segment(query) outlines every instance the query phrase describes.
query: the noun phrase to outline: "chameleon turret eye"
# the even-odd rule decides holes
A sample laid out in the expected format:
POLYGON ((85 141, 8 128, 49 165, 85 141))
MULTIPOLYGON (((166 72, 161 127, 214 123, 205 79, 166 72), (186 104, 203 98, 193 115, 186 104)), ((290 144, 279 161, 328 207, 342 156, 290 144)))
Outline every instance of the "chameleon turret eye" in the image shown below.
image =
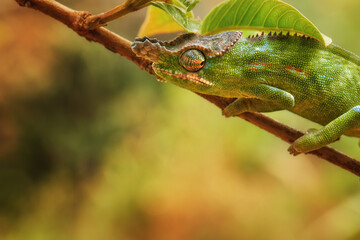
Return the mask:
POLYGON ((206 61, 204 54, 199 50, 195 49, 192 49, 185 51, 180 57, 179 61, 180 65, 188 71, 193 72, 199 71, 200 70, 204 67, 205 63, 205 59, 206 61))

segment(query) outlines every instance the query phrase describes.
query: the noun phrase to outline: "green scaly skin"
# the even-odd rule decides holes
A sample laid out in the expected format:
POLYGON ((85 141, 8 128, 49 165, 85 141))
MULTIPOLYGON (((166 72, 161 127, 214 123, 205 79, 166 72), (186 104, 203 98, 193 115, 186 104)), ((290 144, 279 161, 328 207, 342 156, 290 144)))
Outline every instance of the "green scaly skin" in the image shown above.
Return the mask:
POLYGON ((224 109, 223 114, 228 117, 240 114, 244 112, 268 112, 282 110, 287 110, 325 126, 321 129, 309 132, 295 141, 289 149, 292 154, 305 153, 320 148, 336 140, 343 134, 360 138, 360 58, 353 54, 333 44, 326 47, 316 40, 304 37, 270 34, 247 38, 237 31, 230 31, 211 36, 188 34, 181 36, 169 43, 146 38, 138 39, 133 43, 133 50, 139 56, 144 57, 154 62, 153 68, 157 76, 162 80, 171 82, 179 86, 195 92, 238 99, 224 109))

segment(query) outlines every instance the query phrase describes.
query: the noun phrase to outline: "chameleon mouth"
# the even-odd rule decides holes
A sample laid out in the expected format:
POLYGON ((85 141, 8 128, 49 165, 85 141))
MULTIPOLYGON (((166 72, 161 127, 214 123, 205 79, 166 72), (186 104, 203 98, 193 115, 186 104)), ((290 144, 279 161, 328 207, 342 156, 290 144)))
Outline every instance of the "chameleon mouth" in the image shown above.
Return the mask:
POLYGON ((153 64, 153 68, 156 73, 159 73, 174 77, 180 79, 187 80, 194 83, 201 85, 210 86, 214 86, 215 84, 207 80, 200 77, 199 77, 197 73, 188 73, 186 74, 170 70, 166 70, 158 67, 153 64))

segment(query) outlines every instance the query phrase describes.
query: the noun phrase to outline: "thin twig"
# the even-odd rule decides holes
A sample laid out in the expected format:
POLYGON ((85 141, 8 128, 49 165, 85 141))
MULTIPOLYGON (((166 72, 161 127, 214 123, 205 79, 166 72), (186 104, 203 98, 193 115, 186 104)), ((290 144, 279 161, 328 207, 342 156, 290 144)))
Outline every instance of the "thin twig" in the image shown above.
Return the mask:
MULTIPOLYGON (((75 11, 55 1, 47 0, 15 0, 21 6, 26 6, 40 11, 63 23, 80 35, 91 41, 94 41, 100 43, 108 49, 125 57, 136 64, 142 69, 154 75, 154 73, 151 67, 151 62, 136 56, 131 49, 131 42, 102 27, 91 30, 90 31, 84 20, 91 14, 84 11, 75 11)), ((280 123, 260 113, 245 113, 238 116, 244 119, 274 135, 291 144, 304 133, 280 123)), ((325 147, 309 153, 315 155, 332 163, 360 177, 360 162, 345 155, 329 147, 325 147)), ((234 100, 215 96, 197 94, 218 106, 219 108, 223 109, 234 100)))
POLYGON ((122 17, 132 12, 137 11, 149 5, 151 1, 152 0, 126 0, 124 3, 106 12, 100 14, 94 15, 87 17, 86 22, 87 27, 91 30, 95 29, 99 27, 104 26, 109 22, 122 17))

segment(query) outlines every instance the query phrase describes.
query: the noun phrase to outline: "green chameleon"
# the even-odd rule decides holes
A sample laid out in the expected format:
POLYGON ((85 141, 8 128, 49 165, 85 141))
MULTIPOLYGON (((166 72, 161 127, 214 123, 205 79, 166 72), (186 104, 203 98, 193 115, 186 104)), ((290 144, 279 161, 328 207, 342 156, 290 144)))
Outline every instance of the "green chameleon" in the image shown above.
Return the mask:
POLYGON ((206 36, 195 34, 184 34, 169 42, 162 42, 145 37, 136 39, 132 46, 134 52, 139 56, 152 61, 152 66, 159 80, 168 81, 194 92, 237 99, 223 110, 223 114, 228 117, 247 112, 269 112, 281 110, 287 110, 325 126, 318 130, 312 129, 303 136, 297 139, 288 150, 293 154, 304 153, 318 149, 337 140, 342 134, 360 138, 360 58, 353 54, 333 44, 326 47, 315 39, 285 34, 263 34, 251 37, 243 37, 241 31, 228 31, 216 35, 206 36))

